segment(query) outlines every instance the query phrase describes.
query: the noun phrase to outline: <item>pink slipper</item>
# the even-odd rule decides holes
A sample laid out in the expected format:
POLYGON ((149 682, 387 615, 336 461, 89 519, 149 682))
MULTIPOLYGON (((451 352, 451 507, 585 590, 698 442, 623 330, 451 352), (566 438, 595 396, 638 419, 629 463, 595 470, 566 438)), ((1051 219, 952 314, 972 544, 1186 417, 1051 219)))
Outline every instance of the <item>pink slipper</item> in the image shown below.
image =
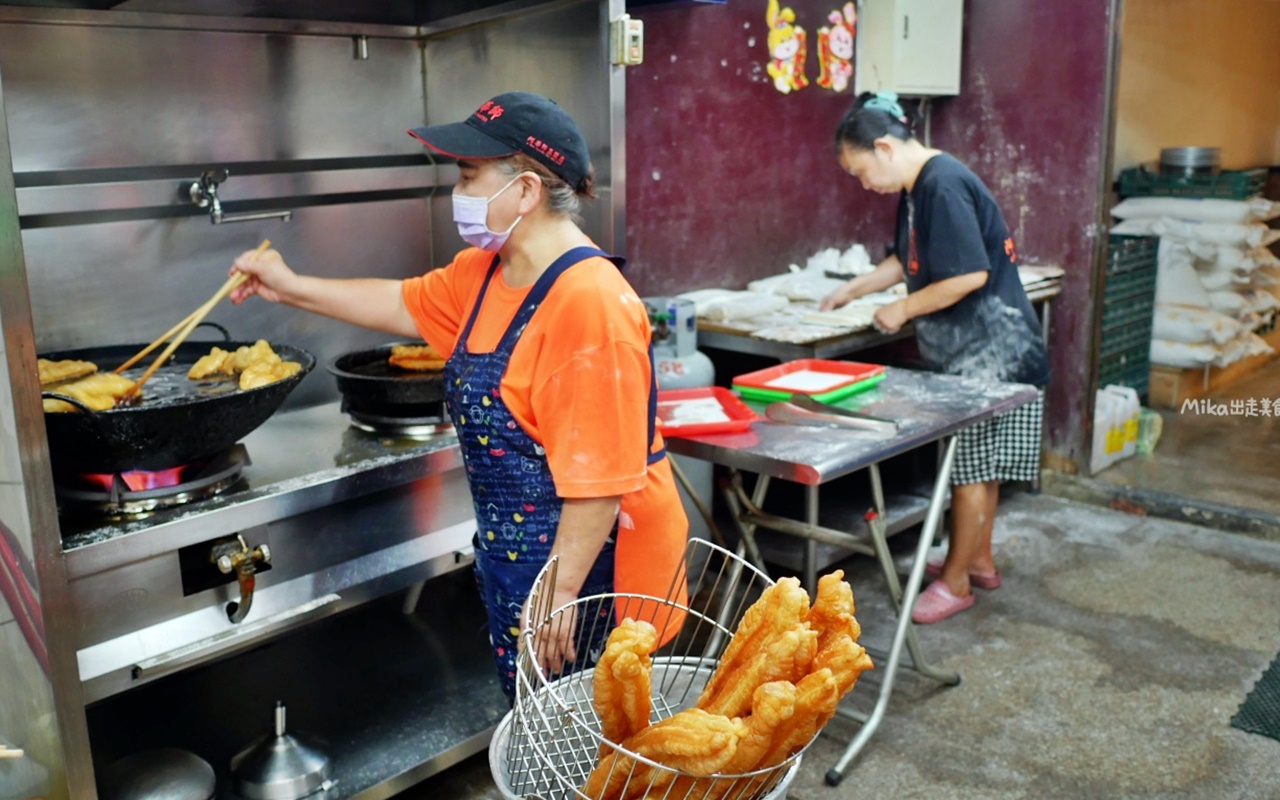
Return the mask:
MULTIPOLYGON (((970 585, 986 590, 998 589, 1002 584, 1001 574, 996 570, 988 574, 969 572, 970 585)), ((945 556, 939 556, 928 559, 926 566, 926 574, 936 578, 941 574, 945 560, 945 556)))
POLYGON ((919 596, 914 606, 912 617, 913 622, 921 624, 932 624, 948 618, 974 605, 975 599, 972 593, 966 597, 958 597, 951 593, 945 583, 939 580, 931 583, 919 596))

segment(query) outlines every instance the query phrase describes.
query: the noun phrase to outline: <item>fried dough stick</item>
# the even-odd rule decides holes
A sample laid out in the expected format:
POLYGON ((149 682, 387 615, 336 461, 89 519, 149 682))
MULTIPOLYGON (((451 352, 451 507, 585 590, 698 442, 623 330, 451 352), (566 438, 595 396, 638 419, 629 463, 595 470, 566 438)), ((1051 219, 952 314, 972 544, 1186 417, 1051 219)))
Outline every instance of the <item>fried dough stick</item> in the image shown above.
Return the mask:
MULTIPOLYGON (((135 385, 134 381, 113 373, 97 373, 71 383, 56 387, 57 392, 71 397, 80 401, 93 410, 104 411, 113 408, 135 385)), ((77 407, 67 402, 51 398, 44 398, 43 407, 46 412, 63 412, 80 411, 77 407)))
POLYGON ((428 345, 394 345, 387 361, 393 366, 403 369, 415 371, 439 371, 445 368, 446 360, 443 356, 428 345))
MULTIPOLYGON (((739 742, 748 731, 745 723, 694 708, 683 711, 645 728, 622 743, 627 750, 693 776, 708 776, 721 771, 733 757, 739 742)), ((583 787, 583 793, 598 800, 629 800, 651 794, 660 797, 676 774, 667 770, 659 770, 616 751, 600 760, 583 787)))
MULTIPOLYGON (((721 682, 718 692, 710 694, 704 692, 696 705, 708 712, 733 717, 745 716, 750 712, 754 693, 762 685, 775 680, 797 681, 807 674, 817 651, 819 634, 804 623, 797 623, 779 632, 768 626, 772 634, 761 642, 760 648, 747 654, 734 665, 729 680, 721 682)), ((721 670, 725 663, 722 659, 721 670)))
POLYGON ((98 368, 93 362, 78 360, 65 360, 53 361, 41 358, 37 360, 40 382, 42 386, 46 386, 74 379, 82 378, 97 372, 98 368))
POLYGON ((215 346, 210 353, 197 360, 187 373, 190 379, 201 379, 217 375, 239 375, 238 384, 240 389, 245 390, 261 387, 288 378, 302 370, 299 362, 283 361, 266 340, 258 340, 251 346, 241 346, 232 353, 215 346))
POLYGON ((849 583, 843 580, 844 570, 837 570, 820 578, 818 582, 817 597, 804 620, 821 633, 819 648, 827 646, 834 635, 849 635, 855 640, 860 637, 861 630, 853 616, 856 612, 852 588, 849 583), (853 623, 851 628, 848 623, 851 619, 853 623))
POLYGON ((812 667, 814 671, 825 668, 830 669, 837 683, 838 695, 842 697, 852 689, 863 672, 874 668, 872 660, 863 647, 849 637, 836 637, 818 651, 813 660, 812 667))
MULTIPOLYGON (((701 708, 710 708, 715 699, 732 689, 746 663, 765 649, 772 640, 802 620, 809 610, 809 597, 795 577, 786 577, 764 591, 759 599, 748 608, 720 659, 720 663, 701 694, 697 704, 701 708)), ((754 685, 746 690, 747 703, 755 689, 754 685)))
MULTIPOLYGON (((593 679, 593 705, 601 721, 601 734, 609 742, 620 743, 648 726, 651 709, 651 655, 657 646, 657 631, 650 623, 626 618, 610 634, 604 651, 595 668, 593 679)), ((602 744, 600 756, 605 755, 613 749, 602 744)))
POLYGON ((837 682, 830 669, 824 668, 811 673, 796 685, 795 710, 791 717, 776 728, 770 746, 760 760, 756 768, 771 767, 781 763, 808 743, 834 714, 840 698, 837 682))

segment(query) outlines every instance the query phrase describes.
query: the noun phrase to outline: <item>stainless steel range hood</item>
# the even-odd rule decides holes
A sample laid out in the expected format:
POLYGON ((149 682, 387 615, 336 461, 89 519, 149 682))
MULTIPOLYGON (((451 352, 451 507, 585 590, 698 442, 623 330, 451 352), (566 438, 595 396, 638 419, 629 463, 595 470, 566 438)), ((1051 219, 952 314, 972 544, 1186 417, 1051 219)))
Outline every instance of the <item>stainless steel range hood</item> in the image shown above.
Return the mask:
POLYGON ((403 26, 434 28, 449 20, 461 20, 509 14, 525 8, 546 4, 535 1, 507 0, 383 0, 373 3, 356 0, 124 0, 118 3, 111 0, 12 0, 4 5, 36 8, 152 14, 262 19, 403 26))

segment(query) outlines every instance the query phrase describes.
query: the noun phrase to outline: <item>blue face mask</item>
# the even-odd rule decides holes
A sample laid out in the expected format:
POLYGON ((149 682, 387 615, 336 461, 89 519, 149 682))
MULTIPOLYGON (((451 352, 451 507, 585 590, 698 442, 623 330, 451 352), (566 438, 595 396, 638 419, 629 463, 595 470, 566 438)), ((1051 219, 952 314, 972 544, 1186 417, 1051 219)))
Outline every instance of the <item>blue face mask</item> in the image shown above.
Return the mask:
POLYGON ((489 198, 461 195, 456 193, 452 194, 453 219, 457 225, 461 238, 469 244, 489 252, 496 252, 505 244, 515 226, 524 218, 519 215, 507 230, 498 233, 488 228, 487 221, 489 203, 517 181, 519 174, 489 198))

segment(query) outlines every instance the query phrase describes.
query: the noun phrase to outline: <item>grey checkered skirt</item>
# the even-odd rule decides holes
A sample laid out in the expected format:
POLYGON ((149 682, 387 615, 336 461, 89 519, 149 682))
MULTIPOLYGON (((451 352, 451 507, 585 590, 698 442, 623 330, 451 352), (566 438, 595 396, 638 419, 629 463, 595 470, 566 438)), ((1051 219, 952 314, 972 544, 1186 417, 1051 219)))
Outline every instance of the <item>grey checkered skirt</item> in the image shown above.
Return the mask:
POLYGON ((1038 476, 1040 467, 1043 412, 1043 391, 1035 401, 964 430, 958 436, 956 458, 951 479, 952 486, 993 481, 1034 481, 1038 476))

